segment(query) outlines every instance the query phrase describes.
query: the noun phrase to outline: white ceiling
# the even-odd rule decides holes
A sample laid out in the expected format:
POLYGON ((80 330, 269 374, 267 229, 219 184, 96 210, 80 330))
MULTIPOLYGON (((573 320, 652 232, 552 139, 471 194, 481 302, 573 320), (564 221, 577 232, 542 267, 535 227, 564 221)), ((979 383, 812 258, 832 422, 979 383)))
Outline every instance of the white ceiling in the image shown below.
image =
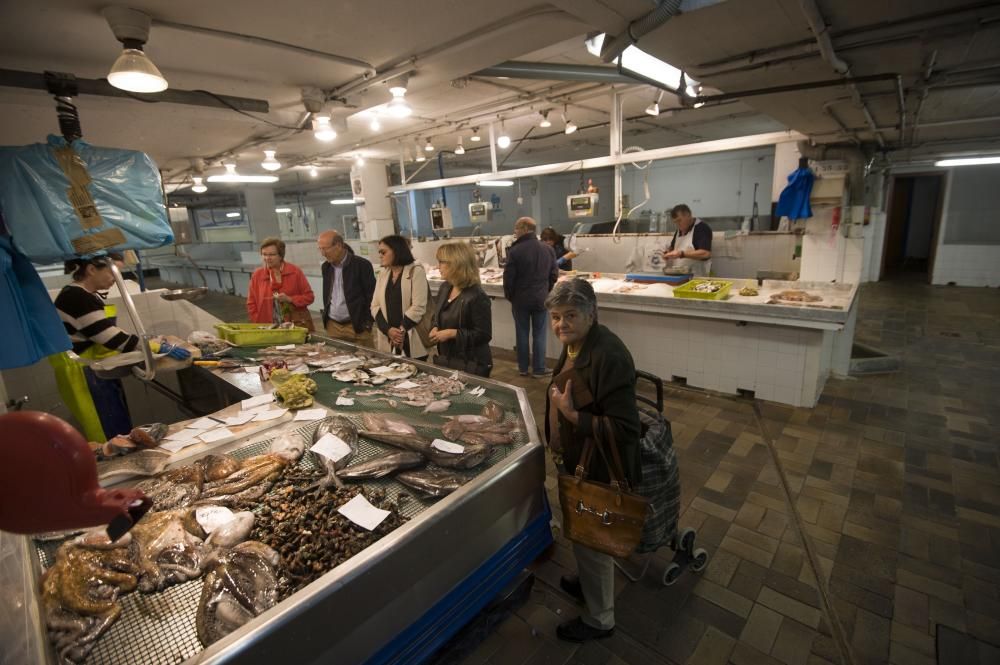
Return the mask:
MULTIPOLYGON (((288 0, 282 3, 246 0, 238 4, 183 0, 132 0, 128 5, 147 13, 155 20, 146 51, 176 90, 206 89, 215 93, 268 100, 272 112, 251 118, 229 110, 84 95, 77 98, 85 139, 94 144, 142 150, 157 160, 169 182, 182 183, 189 177, 192 158, 205 158, 213 170, 224 155, 237 161, 242 172, 258 172, 263 148, 274 147, 288 168, 280 172, 282 189, 309 183, 308 166, 319 165, 325 184, 344 174, 355 154, 398 161, 401 145, 412 153, 415 141, 431 137, 436 148, 453 149, 459 135, 470 150, 471 128, 501 121, 515 144, 498 158, 510 167, 598 156, 607 152, 612 86, 587 82, 483 79, 475 72, 508 60, 600 65, 583 47, 583 36, 594 31, 618 32, 653 6, 648 0, 554 0, 547 4, 518 0, 497 3, 484 0, 352 1, 288 0), (349 130, 331 144, 319 144, 308 131, 298 133, 266 124, 293 126, 304 118, 301 87, 336 88, 357 80, 363 69, 317 55, 161 25, 157 21, 181 23, 259 37, 368 62, 380 73, 416 56, 407 96, 415 114, 407 120, 383 119, 381 132, 373 133, 359 112, 385 103, 390 97, 383 83, 330 108, 334 117, 347 119, 349 130), (581 130, 570 136, 562 134, 562 106, 581 130), (538 110, 551 109, 552 128, 537 128, 538 110)), ((860 89, 888 146, 918 151, 979 148, 1000 137, 1000 121, 961 122, 1000 116, 1000 3, 987 3, 945 3, 926 0, 818 0, 839 54, 857 75, 897 73, 903 74, 909 127, 925 88, 918 133, 900 136, 897 96, 892 82, 861 84, 860 89), (936 50, 936 63, 927 86, 922 85, 926 60, 936 50), (918 23, 912 19, 929 11, 941 14, 918 23), (912 23, 895 27, 887 25, 905 19, 912 23)), ((728 0, 677 16, 639 41, 642 48, 692 72, 711 89, 728 92, 834 78, 834 71, 819 57, 798 0, 728 0), (788 45, 798 55, 760 66, 788 45)), ((648 86, 618 84, 614 89, 624 94, 625 144, 651 148, 792 128, 811 135, 819 142, 872 141, 874 136, 844 86, 752 97, 700 109, 680 109, 653 119, 642 112, 655 96, 648 86), (848 130, 846 134, 823 108, 826 103, 848 130)), ((103 78, 121 49, 100 13, 104 3, 69 0, 34 0, 0 7, 0 68, 38 72, 45 70, 70 72, 82 78, 103 78)), ((36 143, 57 130, 53 99, 41 91, 0 87, 0 145, 36 143)), ((487 169, 489 150, 479 149, 460 157, 445 153, 448 170, 487 169)), ((678 107, 676 99, 664 94, 661 108, 678 107)), ((437 177, 435 164, 420 174, 437 177)))

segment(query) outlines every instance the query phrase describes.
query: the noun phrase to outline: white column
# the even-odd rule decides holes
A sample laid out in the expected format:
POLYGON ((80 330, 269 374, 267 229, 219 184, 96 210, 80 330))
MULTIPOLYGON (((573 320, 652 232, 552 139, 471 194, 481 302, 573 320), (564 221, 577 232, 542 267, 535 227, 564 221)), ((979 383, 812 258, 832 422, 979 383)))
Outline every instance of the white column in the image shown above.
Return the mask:
POLYGON ((795 142, 784 142, 775 144, 775 152, 771 202, 777 202, 781 193, 787 184, 789 175, 798 168, 798 161, 801 155, 795 142))
POLYGON ((264 239, 268 237, 280 237, 280 231, 277 214, 275 212, 275 203, 273 189, 268 186, 255 186, 249 185, 244 188, 244 195, 247 212, 255 243, 259 244, 264 239))

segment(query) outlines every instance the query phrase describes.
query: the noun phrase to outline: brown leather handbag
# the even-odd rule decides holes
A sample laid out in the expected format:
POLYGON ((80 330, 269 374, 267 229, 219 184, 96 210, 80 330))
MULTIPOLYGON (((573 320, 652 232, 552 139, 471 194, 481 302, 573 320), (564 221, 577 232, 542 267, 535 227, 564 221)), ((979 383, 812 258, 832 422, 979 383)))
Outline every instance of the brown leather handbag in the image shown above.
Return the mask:
POLYGON ((558 481, 560 502, 563 515, 563 529, 570 540, 597 551, 616 557, 626 557, 636 549, 640 541, 649 503, 647 498, 631 493, 612 428, 606 416, 597 419, 596 441, 588 437, 574 474, 560 474, 558 481), (587 470, 596 447, 609 470, 610 484, 586 480, 587 470), (603 451, 610 448, 611 464, 603 451))

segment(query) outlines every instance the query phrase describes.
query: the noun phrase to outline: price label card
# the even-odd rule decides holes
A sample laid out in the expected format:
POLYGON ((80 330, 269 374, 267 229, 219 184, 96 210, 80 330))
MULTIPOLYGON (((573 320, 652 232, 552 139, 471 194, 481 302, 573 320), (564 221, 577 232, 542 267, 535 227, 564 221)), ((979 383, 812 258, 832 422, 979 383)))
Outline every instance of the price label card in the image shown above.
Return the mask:
POLYGON ((294 344, 288 344, 286 345, 282 345, 274 346, 275 350, 294 350, 296 345, 294 344))
POLYGON ((338 512, 348 518, 349 520, 370 531, 375 529, 390 513, 388 511, 377 508, 370 503, 363 495, 357 495, 338 509, 338 512))
POLYGON ((166 436, 165 440, 169 442, 186 442, 195 440, 202 432, 201 430, 184 429, 173 434, 166 436))
POLYGON ((223 427, 222 428, 210 430, 202 433, 199 437, 204 442, 209 443, 219 441, 233 436, 235 434, 227 428, 223 427))
POLYGON ((242 400, 241 407, 244 410, 248 410, 258 406, 265 405, 275 401, 274 393, 267 393, 258 396, 242 400))
POLYGON ((268 410, 259 412, 255 414, 254 419, 255 422, 260 422, 273 420, 282 417, 287 411, 287 409, 275 409, 273 410, 268 410))
POLYGON ((199 438, 191 438, 193 439, 168 441, 160 444, 159 448, 168 451, 172 453, 200 442, 199 438))
POLYGON ((320 420, 326 417, 326 409, 320 408, 316 408, 312 409, 302 409, 297 411, 293 420, 296 421, 311 421, 320 420))
POLYGON ((224 423, 228 426, 237 426, 245 424, 253 419, 255 414, 252 412, 242 412, 235 416, 227 417, 224 423))
POLYGON ((355 404, 355 400, 352 398, 347 398, 339 395, 336 401, 336 405, 341 406, 352 406, 355 404))
POLYGON ((200 506, 196 508, 195 513, 196 520, 207 533, 211 533, 233 519, 234 515, 230 509, 223 506, 211 505, 209 506, 200 506))
POLYGON ((443 452, 457 454, 464 452, 464 446, 462 445, 440 439, 435 439, 431 445, 435 448, 443 452))
POLYGON ((316 442, 310 449, 310 450, 326 457, 335 462, 339 461, 352 452, 350 446, 340 438, 331 433, 327 433, 316 442))
POLYGON ((221 424, 217 421, 207 417, 204 417, 186 426, 187 429, 205 430, 214 428, 221 424))

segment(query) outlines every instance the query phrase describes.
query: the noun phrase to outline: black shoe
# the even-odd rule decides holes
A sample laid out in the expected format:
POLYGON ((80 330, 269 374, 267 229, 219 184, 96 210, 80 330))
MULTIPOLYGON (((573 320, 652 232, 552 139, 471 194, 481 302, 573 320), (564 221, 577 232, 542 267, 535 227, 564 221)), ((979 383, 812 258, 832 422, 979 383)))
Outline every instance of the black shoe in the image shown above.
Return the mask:
POLYGON ((560 588, 580 604, 585 604, 585 599, 582 590, 581 584, 577 576, 562 576, 560 579, 560 588))
POLYGON ((607 629, 601 629, 592 627, 584 623, 580 617, 558 625, 556 632, 558 638, 565 641, 580 643, 586 642, 592 640, 608 638, 614 634, 614 627, 607 629))

